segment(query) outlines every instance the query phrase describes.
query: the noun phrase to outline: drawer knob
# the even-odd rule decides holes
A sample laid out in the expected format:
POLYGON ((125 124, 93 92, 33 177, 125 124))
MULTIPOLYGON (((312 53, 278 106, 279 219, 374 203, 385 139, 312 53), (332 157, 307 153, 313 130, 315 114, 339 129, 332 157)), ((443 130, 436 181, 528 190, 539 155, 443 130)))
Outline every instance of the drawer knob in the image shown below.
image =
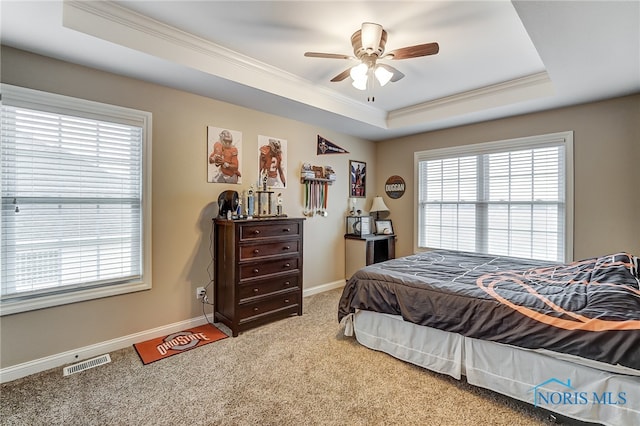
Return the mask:
POLYGON ((253 291, 254 293, 258 293, 259 291, 259 289, 258 288, 254 288, 253 291))
POLYGON ((285 269, 286 268, 289 268, 290 267, 290 263, 288 263, 284 264, 285 269))
POLYGON ((289 250, 290 248, 290 246, 285 246, 284 245, 283 250, 289 250))
POLYGON ((290 232, 290 228, 285 228, 284 227, 283 232, 290 232))
POLYGON ((253 269, 254 274, 255 273, 258 273, 260 271, 258 270, 260 269, 257 268, 253 269))
POLYGON ((256 235, 260 234, 260 230, 257 230, 257 229, 252 232, 256 235))
POLYGON ((256 312, 260 309, 258 307, 254 307, 253 310, 255 312, 256 312))
POLYGON ((290 282, 289 281, 285 281, 284 284, 284 286, 289 286, 290 284, 290 282))
POLYGON ((259 253, 259 249, 255 249, 253 252, 254 254, 258 254, 259 253))
POLYGON ((289 299, 285 299, 284 301, 285 303, 289 303, 290 300, 289 299))

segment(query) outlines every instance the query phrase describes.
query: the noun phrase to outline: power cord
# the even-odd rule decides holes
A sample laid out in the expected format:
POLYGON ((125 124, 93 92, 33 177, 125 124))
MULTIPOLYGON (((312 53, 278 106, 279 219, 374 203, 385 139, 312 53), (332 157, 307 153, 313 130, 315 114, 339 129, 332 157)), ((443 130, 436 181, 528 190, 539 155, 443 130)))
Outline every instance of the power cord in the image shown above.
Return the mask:
POLYGON ((216 221, 212 220, 212 225, 210 235, 210 242, 209 247, 210 257, 211 261, 207 267, 207 271, 209 276, 209 281, 205 287, 205 295, 201 299, 202 309, 203 315, 208 324, 214 325, 215 320, 215 316, 213 315, 210 321, 205 309, 205 305, 214 306, 214 304, 209 301, 207 294, 210 287, 213 288, 214 280, 213 270, 215 263, 215 252, 214 248, 215 234, 215 222, 216 221))

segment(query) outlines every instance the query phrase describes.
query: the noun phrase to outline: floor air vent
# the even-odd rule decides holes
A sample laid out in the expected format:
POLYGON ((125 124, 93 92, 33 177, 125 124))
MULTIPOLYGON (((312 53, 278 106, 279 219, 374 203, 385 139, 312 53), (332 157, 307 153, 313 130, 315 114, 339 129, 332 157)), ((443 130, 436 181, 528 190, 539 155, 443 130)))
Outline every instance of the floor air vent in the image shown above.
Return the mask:
POLYGON ((111 361, 109 354, 105 354, 98 357, 87 360, 70 366, 65 367, 63 370, 63 376, 67 376, 90 369, 104 364, 110 363, 111 361))

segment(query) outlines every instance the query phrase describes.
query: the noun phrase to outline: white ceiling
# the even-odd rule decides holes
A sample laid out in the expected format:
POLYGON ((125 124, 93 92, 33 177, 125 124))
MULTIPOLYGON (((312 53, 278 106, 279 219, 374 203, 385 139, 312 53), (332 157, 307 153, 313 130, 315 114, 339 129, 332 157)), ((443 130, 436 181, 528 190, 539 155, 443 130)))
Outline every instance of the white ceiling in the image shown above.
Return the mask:
POLYGON ((640 92, 640 1, 448 1, 116 1, 112 2, 14 1, 1 0, 1 44, 169 86, 373 140, 378 140, 640 92), (388 34, 386 50, 436 41, 441 46, 438 55, 388 62, 406 75, 404 79, 375 90, 375 103, 367 102, 367 94, 352 87, 349 79, 334 84, 330 79, 356 62, 348 60, 304 58, 305 51, 353 55, 349 37, 366 21, 382 24, 388 34))

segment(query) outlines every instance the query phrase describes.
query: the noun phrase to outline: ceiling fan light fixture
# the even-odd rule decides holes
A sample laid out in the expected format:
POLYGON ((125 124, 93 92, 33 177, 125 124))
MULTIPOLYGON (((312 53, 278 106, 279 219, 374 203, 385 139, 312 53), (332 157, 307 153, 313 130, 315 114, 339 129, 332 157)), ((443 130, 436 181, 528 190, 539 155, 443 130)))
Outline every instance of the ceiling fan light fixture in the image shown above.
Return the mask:
POLYGON ((361 90, 366 90, 367 86, 368 77, 369 71, 369 66, 363 62, 351 68, 350 75, 353 81, 352 84, 356 89, 361 90))
POLYGON ((354 79, 352 83, 353 87, 354 87, 359 90, 363 91, 367 89, 367 81, 368 79, 366 75, 362 76, 357 79, 354 79))
POLYGON ((375 68, 374 74, 375 73, 376 78, 381 86, 385 86, 391 79, 393 77, 393 73, 389 71, 383 67, 379 65, 375 68))
POLYGON ((341 54, 313 52, 305 52, 306 57, 328 58, 335 59, 358 59, 360 63, 355 66, 345 69, 329 81, 334 82, 341 82, 349 76, 352 78, 352 84, 356 89, 369 92, 368 101, 373 102, 375 98, 373 92, 377 82, 381 87, 391 82, 396 82, 406 76, 397 69, 387 64, 377 64, 377 60, 388 59, 399 60, 434 55, 439 52, 439 46, 437 42, 425 43, 396 49, 384 55, 388 33, 380 24, 365 22, 351 36, 351 43, 353 48, 354 56, 349 56, 341 54))
POLYGON ((354 81, 360 79, 364 78, 365 82, 368 71, 368 67, 365 63, 361 63, 351 68, 350 75, 351 77, 354 81))

